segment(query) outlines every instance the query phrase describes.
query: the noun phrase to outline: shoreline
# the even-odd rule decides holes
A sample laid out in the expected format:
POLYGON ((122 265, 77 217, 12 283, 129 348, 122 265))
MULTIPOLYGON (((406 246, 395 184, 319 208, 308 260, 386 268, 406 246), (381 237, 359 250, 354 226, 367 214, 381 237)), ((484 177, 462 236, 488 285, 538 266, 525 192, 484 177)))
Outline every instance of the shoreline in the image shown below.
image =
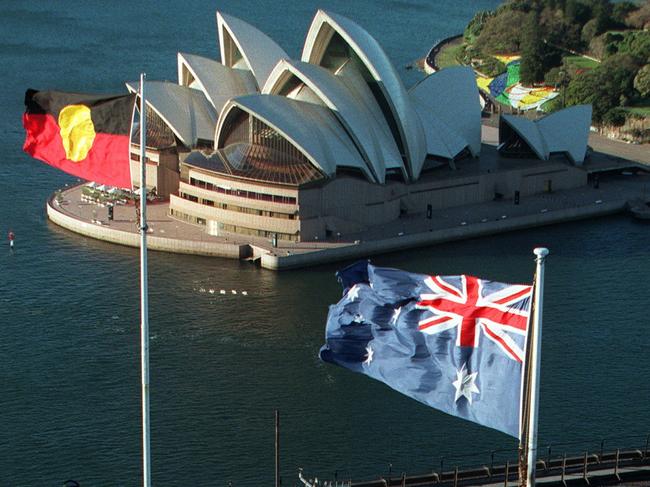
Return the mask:
MULTIPOLYGON (((150 250, 184 254, 254 261, 266 269, 279 271, 361 258, 413 248, 487 236, 573 221, 610 215, 625 212, 628 201, 645 193, 646 187, 650 187, 650 174, 634 176, 613 176, 601 179, 599 189, 591 186, 527 196, 519 206, 510 200, 494 201, 443 209, 435 213, 432 220, 425 219, 423 215, 417 214, 389 226, 391 234, 370 232, 363 241, 351 236, 346 240, 332 240, 324 242, 280 242, 276 248, 265 239, 246 238, 238 235, 212 236, 205 233, 203 228, 171 218, 168 214, 168 204, 152 205, 148 243, 150 250)), ((139 238, 132 206, 115 206, 116 221, 91 219, 88 215, 103 211, 95 205, 80 202, 81 184, 61 192, 58 200, 54 194, 47 200, 46 209, 48 217, 52 222, 77 234, 103 241, 138 248, 139 238)))
POLYGON ((462 43, 463 34, 461 33, 443 39, 436 42, 431 48, 425 57, 421 59, 423 70, 426 74, 431 74, 441 69, 437 62, 437 57, 445 46, 452 44, 462 43))

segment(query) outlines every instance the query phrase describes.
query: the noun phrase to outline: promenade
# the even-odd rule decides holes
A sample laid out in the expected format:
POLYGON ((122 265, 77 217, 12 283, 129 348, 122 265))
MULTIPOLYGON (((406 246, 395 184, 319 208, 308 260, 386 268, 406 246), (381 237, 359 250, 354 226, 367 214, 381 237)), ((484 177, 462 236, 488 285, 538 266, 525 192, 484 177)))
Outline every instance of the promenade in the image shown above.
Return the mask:
MULTIPOLYGON (((276 248, 268 239, 237 235, 215 236, 207 234, 204 227, 174 219, 169 215, 167 202, 149 205, 147 219, 149 227, 148 246, 153 250, 241 259, 259 260, 263 267, 276 270, 309 266, 329 262, 361 258, 375 254, 534 227, 611 214, 624 211, 628 200, 639 198, 650 199, 650 174, 642 172, 636 175, 627 175, 603 173, 599 179, 599 187, 588 186, 525 197, 516 205, 511 198, 477 204, 434 210, 430 220, 424 213, 411 213, 388 224, 369 228, 361 233, 352 233, 322 241, 296 243, 279 241, 276 248)), ((48 216, 54 223, 82 235, 124 245, 139 247, 139 242, 135 206, 131 204, 114 206, 114 220, 108 221, 108 209, 93 203, 82 201, 82 185, 62 191, 59 198, 51 197, 47 205, 48 216)), ((645 146, 636 146, 608 140, 593 134, 590 142, 596 151, 587 166, 589 171, 612 171, 650 163, 650 153, 645 146)), ((497 128, 484 126, 485 159, 489 158, 497 137, 497 128)))

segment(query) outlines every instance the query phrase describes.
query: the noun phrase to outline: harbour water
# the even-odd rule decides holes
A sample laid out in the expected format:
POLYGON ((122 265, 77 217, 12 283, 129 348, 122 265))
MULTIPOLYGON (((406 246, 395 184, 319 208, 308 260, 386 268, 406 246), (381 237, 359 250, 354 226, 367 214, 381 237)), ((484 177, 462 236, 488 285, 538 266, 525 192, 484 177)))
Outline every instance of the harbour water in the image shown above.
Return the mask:
MULTIPOLYGON (((74 180, 22 155, 22 96, 25 88, 107 92, 123 90, 123 82, 146 70, 150 79, 175 79, 177 50, 218 57, 214 9, 219 7, 260 27, 297 58, 315 8, 322 7, 351 17, 377 37, 410 85, 419 75, 402 67, 424 54, 435 40, 458 32, 476 10, 496 7, 498 1, 371 0, 307 2, 240 0, 220 5, 193 0, 181 4, 168 0, 127 2, 5 2, 0 22, 0 49, 4 70, 0 125, 2 160, 0 167, 0 402, 0 468, 3 486, 59 485, 72 477, 84 486, 137 485, 141 483, 138 280, 138 251, 91 240, 58 228, 46 220, 43 203, 50 193, 74 180), (16 251, 10 253, 6 235, 11 228, 16 235, 16 251)), ((422 472, 439 468, 441 455, 453 464, 452 455, 516 448, 514 439, 426 408, 362 376, 318 362, 317 354, 323 338, 326 307, 341 295, 332 266, 282 273, 268 272, 236 261, 156 253, 150 254, 151 392, 153 477, 155 485, 262 485, 273 480, 273 410, 282 411, 282 485, 294 485, 298 467, 322 478, 365 478, 393 471, 422 472)), ((540 425, 540 444, 585 440, 595 449, 599 438, 649 434, 650 321, 647 314, 650 228, 621 216, 539 229, 377 257, 373 262, 423 273, 469 273, 512 282, 532 280, 534 245, 545 244, 552 250, 547 269, 540 425)))

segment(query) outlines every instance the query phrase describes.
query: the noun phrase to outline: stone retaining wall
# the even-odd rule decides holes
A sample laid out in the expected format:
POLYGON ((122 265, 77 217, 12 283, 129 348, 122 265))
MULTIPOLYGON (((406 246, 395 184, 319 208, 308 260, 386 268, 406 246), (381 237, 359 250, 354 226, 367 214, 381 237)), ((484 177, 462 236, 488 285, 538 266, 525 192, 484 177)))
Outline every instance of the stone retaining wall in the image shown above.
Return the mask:
POLYGON ((261 255, 261 266, 267 269, 278 270, 290 269, 344 260, 363 258, 371 255, 396 251, 427 245, 437 244, 524 229, 529 228, 618 213, 624 211, 626 207, 626 201, 617 201, 608 203, 594 204, 580 207, 550 211, 543 213, 480 223, 473 223, 468 225, 427 232, 375 241, 363 242, 356 245, 327 249, 306 253, 281 256, 270 254, 261 255))
MULTIPOLYGON (((248 258, 251 254, 251 247, 246 244, 231 244, 212 242, 184 240, 148 235, 147 240, 147 249, 168 252, 240 259, 248 258)), ((134 247, 140 247, 140 234, 118 230, 80 220, 61 211, 56 208, 52 197, 47 202, 46 208, 49 219, 56 224, 71 231, 89 237, 113 243, 134 247)))

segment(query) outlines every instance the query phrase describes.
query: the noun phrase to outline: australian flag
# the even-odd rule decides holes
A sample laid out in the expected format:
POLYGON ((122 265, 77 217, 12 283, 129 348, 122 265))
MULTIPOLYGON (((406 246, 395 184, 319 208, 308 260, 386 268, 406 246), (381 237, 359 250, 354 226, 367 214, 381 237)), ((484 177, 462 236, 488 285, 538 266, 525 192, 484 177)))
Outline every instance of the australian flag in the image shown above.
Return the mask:
POLYGON ((515 437, 520 437, 520 411, 523 368, 532 290, 532 286, 499 283, 464 275, 450 276, 432 276, 410 273, 395 269, 375 267, 361 261, 338 273, 338 277, 344 288, 343 298, 329 309, 326 331, 326 343, 320 351, 321 359, 367 375, 414 399, 445 412, 501 431, 515 437))

